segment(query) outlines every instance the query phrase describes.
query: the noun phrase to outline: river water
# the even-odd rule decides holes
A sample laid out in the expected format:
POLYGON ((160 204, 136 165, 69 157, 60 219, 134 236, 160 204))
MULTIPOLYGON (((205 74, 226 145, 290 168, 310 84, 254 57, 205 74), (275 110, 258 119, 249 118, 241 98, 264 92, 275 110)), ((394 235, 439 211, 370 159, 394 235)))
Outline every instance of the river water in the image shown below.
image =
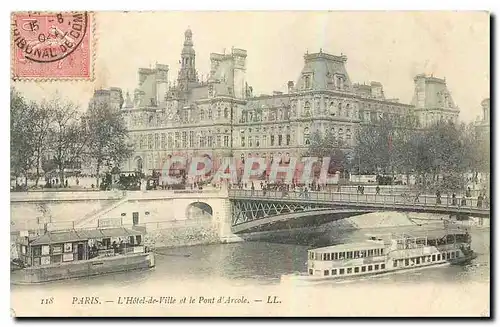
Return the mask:
MULTIPOLYGON (((68 304, 74 296, 100 296, 102 301, 104 291, 108 299, 119 293, 124 296, 145 295, 158 291, 164 294, 166 290, 176 293, 187 291, 196 296, 198 291, 213 294, 223 290, 230 293, 237 289, 244 294, 261 291, 265 301, 267 292, 277 292, 276 289, 283 289, 279 276, 297 271, 306 272, 307 248, 349 241, 357 241, 365 237, 365 233, 393 231, 393 228, 378 228, 372 231, 367 229, 359 230, 331 228, 327 226, 320 232, 289 236, 289 237, 268 235, 264 240, 227 244, 203 245, 171 249, 157 249, 156 267, 148 271, 135 271, 82 279, 58 281, 41 285, 11 286, 12 307, 24 306, 28 298, 36 302, 42 297, 53 296, 68 304)), ((488 303, 490 272, 490 229, 471 228, 470 232, 472 237, 472 248, 479 254, 472 267, 458 266, 440 267, 351 281, 349 288, 345 288, 347 283, 331 281, 311 286, 318 292, 313 298, 336 292, 365 295, 368 290, 379 289, 401 291, 401 287, 408 286, 410 291, 396 295, 402 297, 409 296, 413 298, 410 292, 422 292, 425 287, 431 292, 440 292, 441 302, 451 300, 457 301, 443 306, 436 314, 447 312, 451 315, 464 313, 464 309, 473 309, 484 315, 488 303), (480 289, 481 293, 473 297, 485 297, 480 304, 475 300, 470 304, 464 303, 480 289), (448 298, 453 293, 454 299, 448 298)), ((344 315, 344 311, 333 312, 329 309, 325 311, 316 312, 314 308, 303 312, 329 315, 334 314, 344 315)), ((287 312, 275 311, 285 315, 293 315, 301 313, 290 309, 296 306, 300 309, 300 301, 293 305, 289 303, 287 312)), ((38 306, 31 308, 41 314, 48 314, 50 308, 38 306)), ((405 314, 402 309, 396 313, 393 305, 387 314, 405 314)), ((246 309, 243 314, 263 314, 257 309, 253 311, 246 309)), ((200 308, 196 309, 198 313, 218 314, 217 311, 204 311, 200 308)), ((163 316, 164 311, 150 311, 163 316)), ((94 310, 94 314, 111 312, 94 310)), ((361 314, 373 312, 364 308, 361 314)), ((128 310, 118 314, 129 314, 133 311, 128 310)), ((352 310, 347 305, 343 310, 352 310)), ((267 308, 265 312, 274 312, 267 308)), ((377 315, 380 311, 372 311, 377 315)), ((185 313, 192 314, 188 309, 185 313)))

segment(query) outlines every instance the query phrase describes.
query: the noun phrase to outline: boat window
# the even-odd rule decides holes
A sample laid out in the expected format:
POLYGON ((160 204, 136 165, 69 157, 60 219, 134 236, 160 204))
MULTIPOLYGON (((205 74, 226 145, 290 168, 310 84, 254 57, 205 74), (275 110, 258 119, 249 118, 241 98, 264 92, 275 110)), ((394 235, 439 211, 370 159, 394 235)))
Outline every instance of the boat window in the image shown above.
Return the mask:
POLYGON ((354 251, 354 258, 359 258, 359 251, 354 251))
POLYGON ((385 269, 385 264, 381 264, 380 267, 380 269, 385 269))
POLYGON ((347 274, 351 274, 352 272, 352 268, 347 268, 347 274))
POLYGON ((309 269, 309 275, 313 275, 313 269, 309 269))
POLYGON ((459 256, 459 251, 456 251, 456 257, 457 259, 460 255, 459 256))
POLYGON ((418 256, 416 259, 416 264, 420 264, 420 259, 418 256))
POLYGON ((314 260, 318 260, 318 254, 316 253, 314 253, 314 260))
POLYGON ((454 259, 455 257, 455 252, 451 252, 451 258, 454 259))
POLYGON ((338 253, 334 253, 334 260, 338 260, 338 253))
POLYGON ((437 254, 437 261, 440 261, 441 259, 441 254, 437 254))
POLYGON ((393 263, 393 267, 397 267, 397 260, 394 260, 393 263))
POLYGON ((359 267, 355 267, 354 270, 355 273, 359 273, 359 267))
POLYGON ((342 252, 338 255, 340 255, 340 259, 343 260, 345 257, 345 252, 342 252))
POLYGON ((342 275, 344 274, 344 268, 340 268, 339 270, 339 274, 342 275))
POLYGON ((333 254, 329 253, 327 255, 327 260, 330 260, 328 261, 332 260, 332 255, 333 254))
POLYGON ((373 266, 372 265, 368 265, 368 271, 372 271, 373 270, 373 266))
POLYGON ((362 266, 361 268, 361 272, 365 272, 366 270, 366 266, 362 266))
POLYGON ((379 270, 379 265, 377 264, 375 264, 374 267, 375 270, 379 270))
POLYGON ((380 252, 381 255, 385 254, 384 253, 384 249, 381 249, 380 252))
POLYGON ((337 269, 333 269, 332 271, 332 275, 337 275, 337 269))
POLYGON ((436 261, 436 255, 434 255, 436 254, 432 255, 432 261, 436 261))
POLYGON ((451 257, 450 253, 448 252, 446 255, 446 259, 449 260, 451 257))
POLYGON ((52 259, 52 263, 60 263, 62 260, 62 255, 53 255, 51 261, 52 259))
POLYGON ((329 276, 329 270, 324 270, 324 276, 329 276))
POLYGON ((353 252, 349 251, 347 253, 347 259, 351 259, 352 257, 352 253, 353 252))
POLYGON ((33 255, 36 256, 40 256, 41 254, 41 248, 40 246, 37 246, 33 247, 33 255))
POLYGON ((409 266, 409 259, 405 259, 405 266, 409 266))

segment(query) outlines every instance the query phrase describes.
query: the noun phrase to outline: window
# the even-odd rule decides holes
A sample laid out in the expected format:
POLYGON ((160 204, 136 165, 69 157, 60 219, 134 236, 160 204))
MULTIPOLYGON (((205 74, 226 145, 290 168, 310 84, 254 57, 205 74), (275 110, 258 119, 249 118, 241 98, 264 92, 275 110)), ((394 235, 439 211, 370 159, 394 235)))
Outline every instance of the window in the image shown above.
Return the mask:
POLYGON ((170 133, 168 133, 167 142, 167 146, 169 149, 173 148, 173 143, 172 134, 170 133))
POLYGON ((337 275, 337 269, 333 269, 332 271, 332 275, 337 275))
POLYGON ((437 254, 437 261, 440 261, 441 259, 441 254, 437 254))
POLYGON ((309 269, 309 275, 313 275, 313 270, 311 269, 309 269))
POLYGON ((342 275, 343 275, 345 270, 343 269, 345 268, 340 268, 339 270, 339 274, 342 275))
POLYGON ((436 255, 432 255, 432 260, 433 262, 436 261, 436 255))
POLYGON ((229 137, 228 135, 224 135, 224 146, 227 147, 229 146, 229 137))
POLYGON ((245 138, 246 137, 242 136, 240 138, 241 147, 245 147, 245 138))
POLYGON ((253 147, 253 140, 252 136, 249 136, 248 139, 248 145, 249 147, 253 147))
POLYGON ((224 118, 229 118, 229 111, 227 107, 225 107, 224 110, 224 118))
POLYGON ((305 127, 307 128, 304 128, 304 144, 306 145, 310 145, 310 135, 309 128, 305 127))
POLYGON ((374 267, 375 270, 379 270, 379 265, 377 264, 375 264, 374 267))
POLYGON ((274 135, 271 135, 270 138, 270 146, 274 146, 274 135))
POLYGON ((456 258, 458 258, 460 256, 459 251, 456 251, 456 258))
POLYGON ((305 89, 309 89, 311 86, 310 76, 307 76, 307 74, 304 78, 304 87, 305 89))
POLYGON ((207 112, 207 116, 208 120, 212 120, 213 116, 212 118, 212 110, 209 108, 207 112))
POLYGON ((380 269, 385 269, 385 264, 381 264, 380 267, 380 269))
POLYGON ((359 273, 359 267, 355 267, 354 269, 354 273, 359 273))
POLYGON ((347 268, 347 274, 351 274, 352 272, 352 268, 347 268))
POLYGON ((165 149, 166 145, 166 135, 167 134, 163 133, 161 135, 161 148, 164 149, 165 149))
POLYGON ((187 147, 187 132, 182 132, 182 147, 185 148, 187 147))
POLYGON ((282 144, 282 135, 278 135, 278 146, 281 146, 282 144))
POLYGON ((205 118, 205 113, 203 109, 200 109, 200 113, 199 117, 200 115, 200 119, 202 122, 205 118))
POLYGON ((338 115, 341 116, 342 114, 342 104, 339 102, 337 106, 338 110, 338 115))
POLYGON ((372 265, 368 265, 368 271, 372 271, 373 270, 373 266, 372 265))
POLYGON ((133 220, 133 224, 134 226, 139 224, 139 212, 133 212, 132 215, 133 220))
POLYGON ((366 272, 366 266, 362 266, 361 268, 361 272, 366 272))
POLYGON ((329 276, 329 270, 324 270, 324 276, 329 276))
POLYGON ((405 259, 405 266, 409 266, 409 259, 405 259))
POLYGON ((194 131, 190 131, 189 134, 189 147, 194 147, 194 131))
POLYGON ((393 267, 397 267, 397 260, 394 260, 393 263, 393 267))
POLYGON ((152 149, 153 147, 153 136, 154 135, 150 134, 148 136, 148 149, 152 149))
POLYGON ((420 264, 420 258, 418 258, 420 257, 416 258, 416 264, 420 264))
POLYGON ((288 134, 286 136, 286 145, 289 146, 291 142, 291 136, 292 135, 288 134))
POLYGON ((334 260, 338 260, 338 253, 334 253, 334 260))
POLYGON ((219 119, 223 116, 220 115, 222 115, 222 111, 220 107, 218 107, 217 110, 217 117, 215 118, 219 119))
POLYGON ((259 136, 255 136, 255 143, 256 147, 260 147, 260 138, 259 136))
POLYGON ((309 101, 306 101, 304 104, 304 115, 306 116, 310 116, 311 114, 310 109, 310 105, 309 101))

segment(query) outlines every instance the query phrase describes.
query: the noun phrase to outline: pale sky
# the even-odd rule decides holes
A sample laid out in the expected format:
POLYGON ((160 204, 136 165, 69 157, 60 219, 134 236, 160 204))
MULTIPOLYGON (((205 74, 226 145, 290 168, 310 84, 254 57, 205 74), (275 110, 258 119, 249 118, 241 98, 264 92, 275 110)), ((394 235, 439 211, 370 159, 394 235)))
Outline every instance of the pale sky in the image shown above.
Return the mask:
POLYGON ((380 81, 383 85, 386 98, 398 98, 404 103, 410 103, 413 93, 413 77, 419 73, 433 74, 437 77, 445 77, 453 98, 461 110, 460 119, 469 121, 481 114, 480 102, 490 95, 489 15, 485 12, 142 12, 138 13, 98 12, 96 16, 96 43, 95 82, 15 82, 15 86, 25 93, 26 97, 34 100, 54 94, 56 90, 85 109, 94 89, 115 86, 132 93, 137 84, 137 68, 153 66, 156 62, 170 65, 169 80, 176 80, 185 29, 191 27, 196 55, 196 66, 200 76, 206 76, 210 70, 210 52, 229 52, 232 46, 247 50, 247 82, 254 88, 254 94, 270 94, 274 90, 285 91, 287 80, 296 81, 301 71, 305 52, 318 52, 321 47, 326 52, 337 55, 344 54, 348 56, 347 69, 352 82, 380 81))

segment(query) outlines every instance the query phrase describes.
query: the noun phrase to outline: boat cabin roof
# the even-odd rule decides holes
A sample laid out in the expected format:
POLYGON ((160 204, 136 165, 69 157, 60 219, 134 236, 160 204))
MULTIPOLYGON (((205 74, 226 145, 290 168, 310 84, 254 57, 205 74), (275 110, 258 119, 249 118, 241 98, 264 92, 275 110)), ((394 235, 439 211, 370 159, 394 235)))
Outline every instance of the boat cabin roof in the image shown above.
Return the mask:
POLYGON ((91 239, 99 239, 113 237, 133 236, 143 234, 139 231, 132 230, 121 227, 117 228, 89 229, 74 230, 64 231, 51 231, 44 234, 40 236, 37 236, 34 240, 30 242, 30 245, 42 245, 58 243, 64 243, 78 241, 85 241, 91 239))
POLYGON ((352 251, 368 250, 384 248, 384 243, 379 241, 367 241, 363 242, 349 243, 323 247, 309 250, 309 251, 317 253, 343 252, 352 251))

